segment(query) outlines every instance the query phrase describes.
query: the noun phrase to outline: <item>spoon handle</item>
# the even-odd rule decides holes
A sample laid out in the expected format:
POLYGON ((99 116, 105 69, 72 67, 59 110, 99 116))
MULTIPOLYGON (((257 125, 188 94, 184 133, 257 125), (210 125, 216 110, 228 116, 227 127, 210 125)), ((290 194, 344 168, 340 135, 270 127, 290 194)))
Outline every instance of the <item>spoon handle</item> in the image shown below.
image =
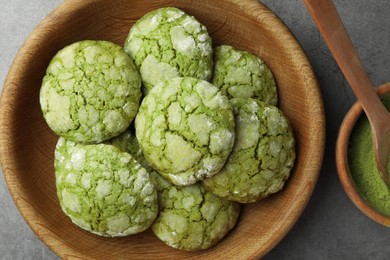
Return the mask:
POLYGON ((323 37, 334 57, 336 61, 360 102, 370 121, 375 124, 383 120, 383 116, 387 116, 387 111, 382 104, 371 82, 348 35, 344 26, 332 1, 330 0, 304 0, 306 6, 313 19, 320 31, 323 37))

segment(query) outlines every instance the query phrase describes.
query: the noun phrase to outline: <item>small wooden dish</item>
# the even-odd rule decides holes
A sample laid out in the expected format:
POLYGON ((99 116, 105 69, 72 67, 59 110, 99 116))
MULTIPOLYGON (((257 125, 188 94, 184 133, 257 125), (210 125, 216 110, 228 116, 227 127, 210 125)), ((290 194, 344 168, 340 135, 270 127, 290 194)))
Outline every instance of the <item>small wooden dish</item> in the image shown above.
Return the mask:
MULTIPOLYGON (((351 108, 346 115, 340 127, 340 128, 336 145, 336 164, 340 181, 347 195, 356 206, 366 215, 373 220, 385 226, 390 227, 390 217, 383 215, 379 213, 368 204, 361 196, 358 192, 356 187, 350 174, 348 166, 348 158, 347 153, 349 140, 351 132, 357 121, 363 113, 362 105, 357 101, 351 108)), ((390 93, 390 82, 382 85, 377 88, 377 94, 380 96, 386 93, 390 93)))
POLYGON ((13 199, 25 220, 40 239, 62 258, 93 259, 185 259, 190 258, 213 259, 244 259, 261 257, 274 247, 293 226, 307 204, 318 178, 322 162, 325 137, 325 125, 323 104, 318 85, 310 65, 302 49, 285 25, 268 9, 256 0, 233 0, 217 1, 199 0, 195 1, 177 0, 90 0, 66 0, 34 29, 15 58, 5 82, 1 99, 0 124, 0 157, 4 176, 13 199), (55 53, 68 44, 85 39, 108 40, 122 45, 132 24, 147 12, 163 6, 175 6, 189 13, 206 25, 214 41, 214 45, 229 44, 262 57, 274 73, 278 85, 279 105, 291 122, 296 139, 297 159, 290 179, 282 191, 258 203, 245 206, 238 224, 226 238, 216 246, 206 251, 190 252, 176 250, 167 246, 157 239, 150 230, 140 234, 123 238, 103 238, 79 229, 62 212, 56 195, 53 165, 53 153, 57 138, 46 125, 39 106, 39 90, 46 67, 55 53))

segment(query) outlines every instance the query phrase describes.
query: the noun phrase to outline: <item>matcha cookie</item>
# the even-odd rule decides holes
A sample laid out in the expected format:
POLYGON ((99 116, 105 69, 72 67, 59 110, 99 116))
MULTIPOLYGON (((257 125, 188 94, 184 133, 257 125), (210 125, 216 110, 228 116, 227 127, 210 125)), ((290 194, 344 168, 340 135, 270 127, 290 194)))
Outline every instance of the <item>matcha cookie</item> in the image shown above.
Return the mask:
POLYGON ((238 219, 240 210, 240 204, 220 198, 207 191, 198 183, 189 186, 181 187, 172 185, 161 177, 156 174, 152 176, 156 179, 159 202, 159 215, 151 227, 156 236, 168 245, 177 249, 190 250, 195 250, 208 249, 220 241, 235 225, 238 219))
POLYGON ((133 59, 140 72, 142 78, 145 95, 149 92, 158 81, 175 77, 186 76, 209 80, 211 76, 213 63, 212 50, 212 42, 205 26, 201 24, 193 17, 176 8, 169 7, 155 10, 145 15, 137 21, 131 29, 124 45, 124 49, 133 59))
POLYGON ((135 120, 136 136, 145 157, 153 168, 176 185, 188 185, 217 173, 221 169, 232 149, 234 142, 234 118, 232 106, 226 96, 221 94, 217 88, 204 80, 192 78, 175 78, 158 83, 143 100, 135 120))
POLYGON ((272 72, 262 60, 249 52, 236 50, 232 46, 223 45, 216 48, 214 52, 214 59, 215 63, 213 76, 211 82, 218 87, 230 98, 252 98, 260 100, 272 105, 277 105, 277 89, 272 72))
POLYGON ((82 228, 98 235, 112 237, 129 235, 141 232, 147 229, 155 219, 158 213, 157 196, 156 190, 147 171, 128 154, 111 145, 101 144, 84 145, 72 142, 61 137, 58 141, 55 152, 55 168, 57 195, 64 213, 69 216, 73 223, 82 228))
POLYGON ((267 196, 280 190, 289 176, 295 160, 295 143, 292 131, 286 118, 278 108, 257 100, 235 98, 230 101, 234 108, 236 124, 236 138, 234 148, 222 170, 218 173, 210 178, 203 180, 204 186, 213 193, 221 197, 243 203, 255 202, 267 196))
POLYGON ((110 42, 102 41, 91 41, 87 40, 72 44, 62 49, 53 57, 46 71, 40 92, 40 104, 45 119, 51 129, 57 134, 75 142, 96 143, 112 138, 125 130, 134 118, 139 105, 141 94, 141 81, 140 76, 130 57, 125 53, 121 47, 110 42))

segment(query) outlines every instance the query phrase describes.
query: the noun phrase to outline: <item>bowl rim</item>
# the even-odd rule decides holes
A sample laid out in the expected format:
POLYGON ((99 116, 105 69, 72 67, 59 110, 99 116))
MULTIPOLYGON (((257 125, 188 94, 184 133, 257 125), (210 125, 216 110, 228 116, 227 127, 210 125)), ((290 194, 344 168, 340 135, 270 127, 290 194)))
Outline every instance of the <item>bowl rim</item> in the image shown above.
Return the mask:
MULTIPOLYGON (((383 215, 371 207, 362 197, 358 192, 352 177, 349 171, 347 151, 348 151, 348 145, 351 132, 358 119, 364 114, 360 101, 356 101, 345 116, 340 127, 336 143, 336 165, 339 179, 344 190, 347 195, 356 207, 367 216, 374 221, 387 227, 390 227, 390 216, 383 215)), ((390 82, 386 82, 375 89, 379 96, 390 92, 390 82)))
MULTIPOLYGON (((311 147, 310 158, 305 164, 310 172, 309 184, 299 190, 299 194, 303 194, 295 201, 296 207, 292 210, 287 212, 279 231, 274 239, 267 241, 262 248, 254 248, 248 255, 252 257, 257 257, 265 255, 281 241, 294 225, 304 210, 311 197, 319 176, 323 160, 326 139, 324 106, 318 83, 311 65, 303 49, 294 36, 284 23, 269 9, 262 3, 255 0, 224 0, 240 8, 241 12, 255 20, 264 23, 278 25, 283 33, 281 36, 285 42, 292 46, 291 54, 293 58, 298 60, 304 64, 300 69, 302 73, 307 79, 303 83, 310 89, 309 98, 315 99, 319 101, 313 109, 307 112, 316 116, 316 122, 312 126, 310 142, 309 147, 311 147)), ((29 218, 32 214, 27 212, 35 209, 27 203, 17 191, 17 187, 18 178, 16 175, 16 169, 13 169, 11 164, 15 160, 7 152, 4 148, 9 146, 11 128, 0 123, 0 163, 2 167, 4 177, 12 198, 23 218, 40 240, 59 256, 63 256, 65 252, 77 256, 84 256, 81 252, 62 242, 58 236, 53 233, 53 237, 41 236, 41 227, 29 218)), ((85 8, 97 1, 66 0, 45 17, 33 30, 27 38, 25 42, 16 55, 5 80, 0 101, 0 106, 4 108, 6 103, 14 102, 13 92, 13 88, 17 87, 19 79, 17 74, 25 69, 23 63, 29 54, 28 51, 30 47, 39 44, 39 37, 35 36, 49 27, 53 26, 57 23, 61 23, 60 18, 66 10, 66 16, 70 16, 74 12, 85 8)), ((0 122, 8 121, 11 114, 9 110, 2 109, 0 112, 0 122)), ((44 217, 37 212, 32 213, 38 220, 44 217)))

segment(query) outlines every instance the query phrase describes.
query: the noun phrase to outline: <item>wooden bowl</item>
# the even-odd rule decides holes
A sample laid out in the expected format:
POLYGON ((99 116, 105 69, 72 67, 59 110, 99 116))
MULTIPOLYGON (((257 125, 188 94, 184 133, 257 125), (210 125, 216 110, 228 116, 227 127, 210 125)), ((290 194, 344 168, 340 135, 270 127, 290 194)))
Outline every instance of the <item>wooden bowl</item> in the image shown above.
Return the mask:
MULTIPOLYGON (((340 127, 336 145, 336 164, 340 181, 347 195, 356 206, 366 215, 373 220, 385 226, 390 227, 390 217, 382 214, 378 212, 369 205, 360 194, 354 183, 353 179, 349 171, 348 164, 348 146, 350 135, 357 121, 363 113, 363 110, 360 102, 356 102, 351 108, 346 115, 340 127)), ((390 81, 378 87, 377 90, 378 95, 382 95, 390 92, 390 81)))
POLYGON ((261 257, 274 247, 287 233, 301 214, 310 197, 318 178, 323 156, 325 135, 325 125, 323 105, 316 79, 303 50, 283 23, 268 9, 254 0, 225 0, 222 5, 219 1, 199 0, 195 1, 175 0, 96 0, 92 1, 66 0, 37 26, 18 53, 11 67, 5 83, 1 99, 0 132, 1 162, 4 176, 12 196, 20 212, 37 236, 57 254, 63 258, 98 259, 148 259, 152 258, 167 259, 202 258, 225 259, 229 258, 242 259, 261 257), (123 238, 103 238, 79 229, 62 212, 56 195, 53 165, 53 153, 57 138, 49 129, 42 116, 38 98, 41 81, 48 63, 56 52, 68 44, 84 39, 107 40, 122 45, 132 24, 147 12, 163 6, 175 6, 198 18, 208 29, 214 41, 214 45, 227 44, 249 51, 263 58, 274 73, 279 89, 279 105, 291 122, 296 138, 297 158, 294 170, 284 190, 258 203, 245 206, 238 224, 225 239, 212 249, 196 252, 181 251, 168 247, 156 238, 150 230, 140 234, 123 238))

